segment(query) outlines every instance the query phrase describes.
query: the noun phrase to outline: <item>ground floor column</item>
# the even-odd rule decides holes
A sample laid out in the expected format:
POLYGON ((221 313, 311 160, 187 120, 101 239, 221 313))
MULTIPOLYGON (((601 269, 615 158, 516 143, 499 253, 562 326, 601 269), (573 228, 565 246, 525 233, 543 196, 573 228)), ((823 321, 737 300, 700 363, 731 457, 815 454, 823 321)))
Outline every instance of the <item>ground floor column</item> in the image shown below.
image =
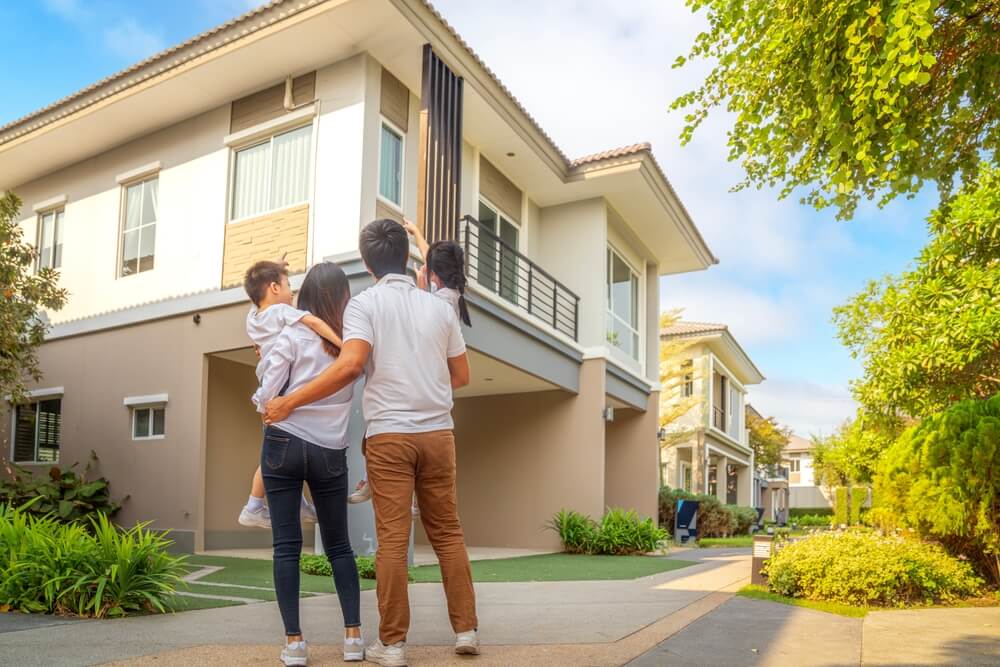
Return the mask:
POLYGON ((648 398, 645 412, 632 409, 614 411, 614 421, 606 423, 605 436, 605 502, 607 506, 634 510, 642 517, 657 517, 657 500, 660 477, 658 430, 658 392, 653 392, 648 398))

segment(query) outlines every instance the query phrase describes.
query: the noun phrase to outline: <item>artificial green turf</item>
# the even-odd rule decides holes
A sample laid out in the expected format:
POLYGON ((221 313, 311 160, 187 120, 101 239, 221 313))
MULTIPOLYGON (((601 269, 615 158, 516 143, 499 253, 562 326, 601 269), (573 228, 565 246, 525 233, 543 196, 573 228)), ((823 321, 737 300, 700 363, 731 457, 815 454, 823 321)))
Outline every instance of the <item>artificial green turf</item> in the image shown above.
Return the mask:
POLYGON ((167 602, 165 606, 168 612, 181 612, 185 611, 243 605, 243 602, 229 600, 201 598, 177 594, 167 602))
MULTIPOLYGON (((273 589, 273 566, 271 560, 267 560, 214 556, 197 555, 189 558, 188 563, 195 566, 220 566, 225 568, 197 580, 201 582, 246 585, 273 589)), ((300 574, 300 590, 304 592, 319 593, 334 593, 335 589, 332 577, 300 574)), ((368 590, 374 588, 375 584, 372 580, 361 579, 361 590, 368 590)))
POLYGON ((808 600, 788 597, 769 592, 765 587, 754 585, 747 585, 736 594, 750 599, 763 600, 821 611, 836 614, 843 616, 860 618, 866 616, 869 610, 865 607, 858 607, 836 602, 808 600))
POLYGON ((753 540, 753 536, 739 536, 720 538, 703 538, 698 541, 698 546, 702 548, 733 548, 752 547, 753 540))
MULTIPOLYGON (((473 581, 481 582, 575 581, 633 579, 693 565, 694 561, 673 560, 661 557, 635 556, 574 555, 561 553, 476 561, 471 562, 473 581)), ((440 568, 434 565, 411 568, 414 582, 441 582, 440 568)))

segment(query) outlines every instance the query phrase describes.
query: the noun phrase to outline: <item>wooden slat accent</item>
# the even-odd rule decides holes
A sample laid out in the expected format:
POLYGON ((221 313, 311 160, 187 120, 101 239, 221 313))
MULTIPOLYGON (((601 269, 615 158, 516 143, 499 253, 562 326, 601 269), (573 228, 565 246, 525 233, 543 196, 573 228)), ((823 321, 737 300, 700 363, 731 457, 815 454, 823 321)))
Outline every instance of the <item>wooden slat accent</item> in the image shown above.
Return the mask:
POLYGON ((226 225, 222 287, 228 287, 242 283, 245 272, 254 262, 264 259, 277 259, 286 252, 290 273, 305 271, 307 260, 307 245, 309 204, 304 204, 232 224, 226 225))
POLYGON ((409 90, 387 70, 383 68, 381 81, 380 110, 381 114, 404 132, 408 132, 409 104, 409 90))
POLYGON ((401 213, 396 209, 388 205, 380 199, 377 199, 376 204, 376 218, 378 219, 387 218, 395 220, 402 223, 403 217, 401 213))
POLYGON ((425 44, 423 52, 420 128, 420 171, 418 183, 418 221, 430 241, 457 238, 461 184, 461 159, 463 99, 464 81, 451 70, 434 52, 429 44, 425 44))
POLYGON ((515 221, 520 223, 523 192, 515 185, 484 157, 480 156, 479 185, 480 194, 502 210, 504 214, 515 221))
MULTIPOLYGON (((280 116, 289 112, 284 107, 284 95, 285 85, 284 82, 237 100, 232 103, 230 133, 236 132, 280 116)), ((309 72, 293 79, 292 93, 294 106, 312 102, 315 98, 315 86, 316 72, 309 72)))

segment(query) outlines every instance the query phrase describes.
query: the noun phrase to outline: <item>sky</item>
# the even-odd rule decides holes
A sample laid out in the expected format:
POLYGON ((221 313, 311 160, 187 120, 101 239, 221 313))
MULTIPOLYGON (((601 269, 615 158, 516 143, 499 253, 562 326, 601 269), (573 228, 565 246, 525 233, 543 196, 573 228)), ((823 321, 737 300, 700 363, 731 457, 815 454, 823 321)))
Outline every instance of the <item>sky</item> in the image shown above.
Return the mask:
MULTIPOLYGON (((675 57, 685 54, 705 21, 703 14, 692 14, 680 0, 476 0, 436 0, 435 6, 477 52, 568 156, 574 157, 643 141, 651 142, 655 156, 720 263, 709 270, 661 278, 662 309, 682 308, 684 319, 725 323, 767 379, 749 390, 753 406, 804 436, 828 433, 855 411, 848 384, 860 375, 860 366, 837 341, 831 312, 873 279, 907 269, 927 239, 924 220, 934 202, 931 192, 881 208, 865 203, 851 222, 835 221, 834 211, 816 211, 791 198, 779 202, 773 190, 729 192, 742 179, 739 164, 727 162, 726 132, 730 118, 717 110, 683 148, 678 141, 684 114, 668 110, 672 99, 695 88, 709 68, 704 62, 672 70, 675 57)), ((0 47, 0 124, 14 120, 253 7, 251 0, 178 0, 134 3, 121 0, 37 0, 27 3, 0 3, 0 24, 6 27, 0 47)))

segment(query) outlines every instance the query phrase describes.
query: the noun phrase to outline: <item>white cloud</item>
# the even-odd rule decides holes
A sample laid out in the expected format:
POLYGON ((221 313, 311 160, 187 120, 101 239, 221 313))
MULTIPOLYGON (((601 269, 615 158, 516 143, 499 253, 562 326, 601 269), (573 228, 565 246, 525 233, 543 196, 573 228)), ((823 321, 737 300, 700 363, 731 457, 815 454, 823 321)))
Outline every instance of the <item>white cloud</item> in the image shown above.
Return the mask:
POLYGON ((795 378, 770 378, 765 383, 751 388, 749 400, 759 412, 767 416, 774 416, 780 423, 791 427, 796 434, 808 438, 811 434, 828 435, 845 420, 854 416, 857 406, 847 389, 795 378))
POLYGON ((161 36, 148 30, 131 18, 122 20, 105 30, 103 34, 103 40, 106 47, 115 54, 123 58, 136 61, 141 60, 165 48, 165 42, 161 36))
POLYGON ((78 22, 85 19, 89 16, 89 12, 76 0, 44 0, 44 5, 47 10, 67 21, 74 22, 78 22))

